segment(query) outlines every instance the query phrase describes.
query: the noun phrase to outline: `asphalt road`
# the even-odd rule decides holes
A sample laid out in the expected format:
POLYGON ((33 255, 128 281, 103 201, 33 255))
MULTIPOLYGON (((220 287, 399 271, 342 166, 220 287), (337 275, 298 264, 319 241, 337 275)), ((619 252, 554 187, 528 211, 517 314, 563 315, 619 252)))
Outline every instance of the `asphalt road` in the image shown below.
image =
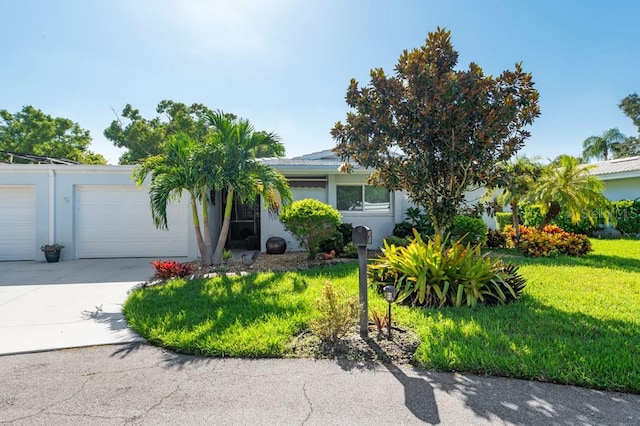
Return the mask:
POLYGON ((437 373, 403 367, 292 359, 205 359, 177 354, 138 342, 121 345, 99 346, 0 357, 0 423, 15 425, 199 425, 360 425, 438 424, 449 425, 520 424, 531 425, 640 425, 640 395, 603 392, 575 387, 491 377, 437 373))

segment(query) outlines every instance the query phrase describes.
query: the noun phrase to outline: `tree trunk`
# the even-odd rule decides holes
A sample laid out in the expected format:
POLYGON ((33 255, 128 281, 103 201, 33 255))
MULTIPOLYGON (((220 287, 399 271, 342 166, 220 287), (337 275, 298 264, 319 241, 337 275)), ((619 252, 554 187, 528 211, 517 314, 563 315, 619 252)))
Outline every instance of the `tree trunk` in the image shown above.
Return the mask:
POLYGON ((519 221, 518 210, 518 203, 513 201, 510 205, 510 206, 512 213, 512 220, 514 228, 515 236, 516 240, 519 241, 520 237, 519 221))
MULTIPOLYGON (((205 188, 202 192, 203 208, 203 219, 204 239, 204 243, 206 248, 207 256, 206 261, 206 265, 213 265, 213 249, 212 245, 211 232, 209 222, 209 199, 206 195, 207 191, 205 188)), ((204 257, 203 259, 203 264, 205 264, 204 257)))
POLYGON ((197 208, 197 204, 196 199, 193 194, 191 194, 190 201, 191 205, 192 219, 194 224, 194 228, 197 242, 201 257, 201 261, 203 265, 207 265, 206 261, 207 262, 210 257, 210 252, 207 251, 206 245, 202 236, 197 208))
POLYGON ((231 214, 232 212, 233 196, 234 190, 230 188, 227 193, 224 215, 223 222, 217 244, 215 252, 214 252, 212 261, 214 265, 219 265, 222 261, 223 254, 226 241, 230 225, 231 214))
POLYGON ((551 203, 547 212, 541 223, 537 229, 541 231, 546 225, 550 224, 553 219, 557 217, 561 210, 561 205, 556 202, 551 202, 551 203))

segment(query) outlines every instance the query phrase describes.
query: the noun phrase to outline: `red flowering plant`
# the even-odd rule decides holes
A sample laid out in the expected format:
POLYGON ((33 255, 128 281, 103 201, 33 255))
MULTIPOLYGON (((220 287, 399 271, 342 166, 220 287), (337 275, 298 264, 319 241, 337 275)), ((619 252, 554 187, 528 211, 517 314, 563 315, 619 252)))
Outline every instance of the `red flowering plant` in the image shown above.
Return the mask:
POLYGON ((192 274, 193 270, 190 264, 186 263, 180 263, 175 261, 169 260, 157 260, 152 262, 152 266, 154 267, 156 276, 162 279, 167 279, 171 278, 182 277, 192 274))

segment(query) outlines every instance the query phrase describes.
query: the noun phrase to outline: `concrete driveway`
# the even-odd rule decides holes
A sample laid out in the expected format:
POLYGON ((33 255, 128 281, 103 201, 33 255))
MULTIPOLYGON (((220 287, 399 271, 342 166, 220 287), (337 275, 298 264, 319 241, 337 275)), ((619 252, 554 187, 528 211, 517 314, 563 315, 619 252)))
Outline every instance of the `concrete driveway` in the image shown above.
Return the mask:
POLYGON ((0 354, 8 354, 115 343, 125 343, 142 339, 128 328, 121 312, 121 307, 130 289, 137 284, 148 280, 154 272, 150 263, 156 258, 123 258, 119 259, 84 259, 47 263, 43 261, 0 262, 0 354))

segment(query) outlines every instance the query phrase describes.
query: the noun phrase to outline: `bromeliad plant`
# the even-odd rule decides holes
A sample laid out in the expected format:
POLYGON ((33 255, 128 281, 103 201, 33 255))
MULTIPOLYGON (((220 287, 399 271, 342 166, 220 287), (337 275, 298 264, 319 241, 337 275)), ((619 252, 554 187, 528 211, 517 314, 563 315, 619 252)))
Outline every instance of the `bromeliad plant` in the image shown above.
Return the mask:
POLYGON ((431 307, 491 305, 508 303, 518 299, 525 284, 516 267, 507 267, 501 260, 482 255, 480 244, 473 246, 456 241, 449 246, 440 236, 424 241, 418 232, 414 231, 414 238, 407 247, 396 247, 385 242, 382 250, 383 254, 369 265, 369 281, 379 289, 388 284, 392 284, 400 290, 397 299, 399 303, 414 306, 431 307))
POLYGON ((193 270, 191 265, 170 260, 162 261, 163 260, 152 261, 152 266, 154 267, 156 276, 161 279, 165 279, 183 277, 192 274, 193 270))

